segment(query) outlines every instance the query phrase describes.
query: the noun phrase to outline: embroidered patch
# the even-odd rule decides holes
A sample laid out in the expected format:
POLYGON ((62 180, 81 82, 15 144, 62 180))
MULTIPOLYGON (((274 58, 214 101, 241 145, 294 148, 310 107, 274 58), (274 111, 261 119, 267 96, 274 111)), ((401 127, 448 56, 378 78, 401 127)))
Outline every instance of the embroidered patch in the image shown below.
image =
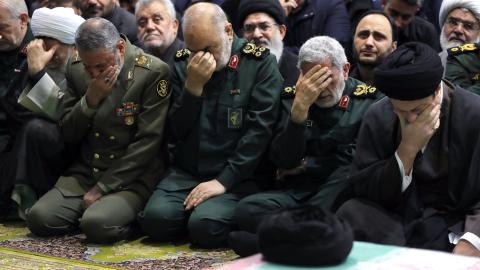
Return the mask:
POLYGON ((258 47, 254 44, 249 42, 244 45, 243 50, 242 50, 244 54, 253 56, 257 59, 261 59, 268 55, 269 54, 269 50, 267 48, 263 47, 258 47))
POLYGON ((135 57, 135 62, 137 66, 140 66, 145 68, 150 69, 150 65, 152 60, 148 57, 144 55, 139 55, 136 59, 135 57))
POLYGON ((242 127, 242 108, 228 108, 228 128, 231 129, 237 129, 242 127))
POLYGON ((447 50, 449 55, 453 55, 460 54, 466 52, 474 52, 478 51, 478 48, 476 44, 474 43, 469 43, 454 47, 447 50))
POLYGON ((474 74, 471 79, 475 81, 479 81, 480 79, 480 73, 476 73, 478 74, 474 74))
POLYGON ((163 98, 167 96, 168 94, 168 82, 165 80, 160 80, 157 85, 157 92, 159 96, 163 98))
POLYGON ((346 110, 348 107, 350 99, 349 96, 343 95, 345 96, 342 96, 340 100, 338 105, 339 107, 340 108, 346 110))
POLYGON ((377 89, 375 87, 364 84, 360 84, 362 85, 358 85, 353 93, 353 94, 355 97, 364 98, 371 97, 375 97, 377 89))
POLYGON ((182 50, 178 50, 175 55, 175 60, 179 61, 182 60, 183 60, 189 57, 191 53, 188 49, 180 49, 182 50))
POLYGON ((232 55, 234 56, 231 56, 228 66, 233 69, 235 70, 237 68, 239 61, 239 57, 236 55, 232 55))
POLYGON ((281 95, 282 98, 293 98, 295 95, 296 91, 296 87, 294 86, 288 86, 290 87, 285 87, 282 92, 281 95))

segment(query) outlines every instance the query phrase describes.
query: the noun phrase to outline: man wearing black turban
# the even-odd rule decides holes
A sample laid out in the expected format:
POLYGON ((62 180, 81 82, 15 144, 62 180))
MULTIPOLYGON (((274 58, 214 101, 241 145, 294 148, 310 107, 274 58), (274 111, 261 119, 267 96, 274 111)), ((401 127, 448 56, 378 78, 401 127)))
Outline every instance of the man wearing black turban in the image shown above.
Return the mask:
POLYGON ((356 240, 448 251, 463 255, 480 256, 480 180, 480 143, 479 139, 480 127, 480 97, 441 80, 443 69, 437 53, 427 46, 420 43, 407 43, 397 49, 375 70, 376 87, 388 97, 374 104, 366 115, 359 133, 357 144, 357 154, 354 160, 351 178, 356 198, 346 202, 336 213, 352 225, 356 240))

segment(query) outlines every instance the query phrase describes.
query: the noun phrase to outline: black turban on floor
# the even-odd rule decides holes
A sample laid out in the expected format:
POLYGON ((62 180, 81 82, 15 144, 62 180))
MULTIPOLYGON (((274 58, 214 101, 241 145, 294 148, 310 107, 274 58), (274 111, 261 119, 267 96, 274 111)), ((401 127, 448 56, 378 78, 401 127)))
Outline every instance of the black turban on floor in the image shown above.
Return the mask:
POLYGON ((275 263, 300 266, 323 266, 337 264, 345 260, 352 248, 353 244, 353 233, 349 225, 338 219, 334 214, 315 206, 306 205, 281 210, 265 218, 260 224, 257 231, 259 239, 259 248, 265 260, 275 263))
POLYGON ((375 82, 375 86, 388 97, 400 100, 416 100, 424 98, 434 93, 441 81, 443 74, 443 67, 438 53, 429 46, 425 44, 417 42, 410 42, 404 44, 391 53, 374 71, 375 82))

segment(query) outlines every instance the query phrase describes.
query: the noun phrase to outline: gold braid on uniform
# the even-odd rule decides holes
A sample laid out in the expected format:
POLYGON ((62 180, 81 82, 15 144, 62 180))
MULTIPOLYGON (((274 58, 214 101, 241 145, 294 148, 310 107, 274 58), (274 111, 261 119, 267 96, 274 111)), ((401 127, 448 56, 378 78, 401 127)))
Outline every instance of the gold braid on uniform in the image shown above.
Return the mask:
POLYGON ((471 52, 477 53, 479 50, 479 44, 475 43, 468 43, 459 46, 453 47, 447 50, 448 54, 451 55, 457 55, 465 53, 473 53, 471 52))
POLYGON ((182 50, 178 50, 175 55, 175 61, 182 61, 186 59, 190 56, 191 53, 190 50, 186 49, 180 49, 182 50))
POLYGON ((361 84, 357 85, 353 93, 352 94, 353 97, 358 98, 375 98, 377 93, 377 88, 366 84, 361 84))
POLYGON ((269 49, 262 46, 257 46, 253 43, 249 42, 245 44, 242 50, 243 53, 248 56, 252 56, 256 59, 262 59, 269 55, 269 49))
POLYGON ((284 88, 281 94, 281 98, 284 99, 291 99, 295 97, 296 90, 296 86, 294 84, 293 86, 289 86, 284 88))

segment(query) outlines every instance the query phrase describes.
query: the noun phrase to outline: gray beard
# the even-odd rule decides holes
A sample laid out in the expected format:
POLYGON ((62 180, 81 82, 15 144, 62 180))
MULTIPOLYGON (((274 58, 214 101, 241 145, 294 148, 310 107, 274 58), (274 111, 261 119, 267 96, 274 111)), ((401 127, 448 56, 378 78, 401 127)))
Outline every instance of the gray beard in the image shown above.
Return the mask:
POLYGON ((280 39, 278 39, 278 40, 274 38, 272 41, 271 45, 269 47, 271 53, 276 57, 277 63, 279 63, 282 55, 283 53, 284 45, 282 40, 280 39))

